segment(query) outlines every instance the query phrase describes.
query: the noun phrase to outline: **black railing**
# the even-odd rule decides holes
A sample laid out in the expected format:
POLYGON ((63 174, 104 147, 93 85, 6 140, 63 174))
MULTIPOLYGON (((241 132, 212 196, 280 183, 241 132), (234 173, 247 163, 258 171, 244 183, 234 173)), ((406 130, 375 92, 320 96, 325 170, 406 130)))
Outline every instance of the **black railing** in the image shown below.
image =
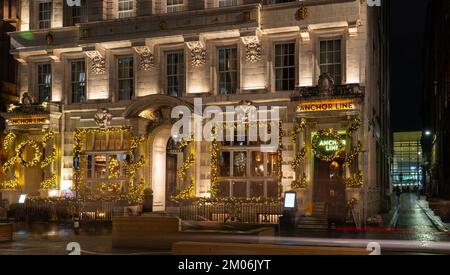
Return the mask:
POLYGON ((223 223, 228 223, 232 222, 236 223, 255 224, 279 224, 279 218, 283 213, 283 207, 282 203, 226 203, 200 203, 184 204, 180 205, 180 219, 188 221, 209 221, 223 223))
MULTIPOLYGON (((28 201, 24 204, 14 204, 8 212, 8 218, 13 218, 18 221, 65 221, 70 220, 77 215, 77 205, 75 201, 51 201, 40 200, 36 201, 28 201)), ((127 203, 115 202, 80 202, 79 207, 79 215, 80 221, 112 221, 112 218, 116 216, 124 216, 133 213, 127 208, 131 207, 127 203)))

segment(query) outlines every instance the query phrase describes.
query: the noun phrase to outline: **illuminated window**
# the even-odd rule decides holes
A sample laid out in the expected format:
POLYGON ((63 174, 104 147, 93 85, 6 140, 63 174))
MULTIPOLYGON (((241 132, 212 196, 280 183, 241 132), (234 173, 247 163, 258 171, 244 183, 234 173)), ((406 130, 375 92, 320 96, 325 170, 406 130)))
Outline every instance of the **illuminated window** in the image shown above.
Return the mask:
POLYGON ((178 51, 176 52, 170 52, 166 54, 167 62, 167 85, 168 95, 176 97, 182 97, 185 91, 185 74, 184 51, 178 51))
POLYGON ((223 7, 236 6, 237 4, 237 0, 219 0, 219 7, 223 7))
POLYGON ((47 63, 43 63, 45 64, 39 64, 37 65, 38 69, 38 92, 39 102, 47 102, 51 101, 52 79, 51 64, 47 63))
POLYGON ((238 81, 237 83, 238 75, 238 67, 237 50, 236 46, 231 48, 223 48, 219 49, 219 63, 218 70, 219 78, 218 76, 219 81, 218 86, 220 94, 224 95, 231 94, 235 94, 237 89, 238 81))
POLYGON ((340 39, 335 39, 331 40, 324 40, 320 41, 320 70, 321 74, 326 73, 330 74, 334 78, 335 84, 341 84, 342 80, 342 69, 341 54, 342 56, 341 47, 341 43, 342 43, 340 39))
POLYGON ((167 13, 179 12, 184 10, 185 9, 184 0, 167 0, 166 4, 167 6, 167 13))
POLYGON ((72 99, 72 103, 82 103, 86 101, 86 80, 85 61, 83 60, 79 60, 77 61, 73 61, 71 64, 71 79, 72 99))
POLYGON ((39 29, 46 29, 51 28, 52 10, 52 2, 42 2, 44 3, 39 3, 38 10, 38 25, 39 29))
POLYGON ((118 0, 118 18, 125 18, 133 16, 134 5, 134 1, 132 0, 118 0))
POLYGON ((295 59, 295 43, 287 43, 283 44, 279 44, 275 45, 275 75, 276 91, 291 91, 295 89, 296 68, 295 59))
POLYGON ((249 148, 245 148, 246 150, 242 152, 242 147, 229 147, 224 149, 219 155, 219 176, 221 180, 219 188, 220 189, 219 196, 224 197, 278 197, 279 188, 278 187, 279 165, 279 158, 277 153, 268 153, 256 151, 259 147, 249 148), (237 152, 233 150, 238 149, 237 152))
POLYGON ((118 101, 126 100, 130 100, 133 98, 134 90, 134 64, 132 56, 128 56, 124 57, 119 57, 118 60, 118 101))

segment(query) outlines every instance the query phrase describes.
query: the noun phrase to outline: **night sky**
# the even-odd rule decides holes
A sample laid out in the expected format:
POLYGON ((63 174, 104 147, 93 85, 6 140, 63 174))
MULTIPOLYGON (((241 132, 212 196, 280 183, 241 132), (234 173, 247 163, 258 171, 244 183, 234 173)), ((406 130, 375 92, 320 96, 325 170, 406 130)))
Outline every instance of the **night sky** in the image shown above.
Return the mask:
POLYGON ((407 1, 399 0, 386 0, 382 2, 387 2, 391 4, 391 36, 390 40, 391 46, 391 92, 392 96, 391 101, 392 111, 391 111, 393 131, 409 131, 422 130, 422 121, 420 112, 422 101, 423 77, 424 36, 427 7, 429 0, 411 0, 407 1))

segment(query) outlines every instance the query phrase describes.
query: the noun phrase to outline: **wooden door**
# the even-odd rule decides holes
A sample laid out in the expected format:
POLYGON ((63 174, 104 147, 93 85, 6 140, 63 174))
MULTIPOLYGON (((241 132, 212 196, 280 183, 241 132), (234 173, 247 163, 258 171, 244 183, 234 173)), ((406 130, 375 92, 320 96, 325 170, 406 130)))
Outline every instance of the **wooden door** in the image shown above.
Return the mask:
MULTIPOLYGON (((170 207, 170 206, 174 206, 174 204, 171 200, 171 196, 176 195, 177 191, 177 155, 173 154, 167 154, 166 161, 166 205, 170 207)), ((156 171, 154 172, 160 173, 164 173, 164 171, 156 171)))

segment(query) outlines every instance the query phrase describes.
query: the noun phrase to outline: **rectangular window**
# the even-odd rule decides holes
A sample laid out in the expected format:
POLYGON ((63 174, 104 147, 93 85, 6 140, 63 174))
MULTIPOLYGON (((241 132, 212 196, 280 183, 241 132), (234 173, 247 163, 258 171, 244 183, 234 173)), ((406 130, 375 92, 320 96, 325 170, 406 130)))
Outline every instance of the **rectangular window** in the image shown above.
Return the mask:
POLYGON ((85 61, 83 60, 79 60, 77 61, 73 61, 71 64, 71 85, 72 99, 72 103, 82 103, 86 101, 86 78, 85 61))
POLYGON ((133 16, 134 5, 134 1, 132 0, 118 0, 118 18, 125 18, 133 16))
POLYGON ((334 78, 335 84, 340 85, 342 82, 342 70, 341 53, 342 55, 341 48, 341 39, 335 39, 333 40, 324 40, 320 41, 320 68, 321 74, 327 73, 334 78))
POLYGON ((237 0, 219 0, 219 7, 223 7, 236 6, 237 4, 237 0))
POLYGON ((52 8, 52 2, 42 2, 44 3, 39 3, 38 9, 39 7, 38 14, 38 28, 41 29, 46 29, 51 28, 52 8))
POLYGON ((167 0, 166 4, 167 6, 167 13, 179 12, 184 10, 184 0, 167 0))
POLYGON ((43 63, 45 64, 38 64, 38 94, 39 102, 50 102, 51 100, 52 81, 51 64, 47 63, 43 63))
POLYGON ((132 56, 128 56, 124 57, 119 57, 118 60, 118 101, 126 100, 130 100, 133 98, 134 90, 134 64, 132 56))
POLYGON ((182 97, 185 91, 185 73, 184 52, 180 51, 176 52, 167 53, 167 85, 168 95, 176 97, 182 97))
POLYGON ((219 66, 218 71, 219 77, 218 89, 219 87, 219 93, 223 95, 231 94, 235 94, 237 89, 238 68, 237 51, 237 47, 231 48, 223 48, 219 49, 219 66))
POLYGON ((80 6, 73 5, 75 6, 71 7, 71 13, 72 25, 80 24, 85 22, 84 18, 85 16, 85 9, 86 7, 85 0, 82 0, 80 6))
POLYGON ((234 147, 226 149, 219 154, 219 175, 221 183, 219 187, 221 197, 267 197, 276 198, 279 194, 278 186, 279 164, 278 153, 269 153, 257 151, 256 148, 244 150, 240 147, 234 147), (250 168, 248 173, 247 171, 248 166, 250 168))
POLYGON ((276 91, 291 91, 295 89, 295 78, 296 73, 295 54, 295 43, 287 43, 285 44, 281 44, 275 45, 275 73, 276 91))

